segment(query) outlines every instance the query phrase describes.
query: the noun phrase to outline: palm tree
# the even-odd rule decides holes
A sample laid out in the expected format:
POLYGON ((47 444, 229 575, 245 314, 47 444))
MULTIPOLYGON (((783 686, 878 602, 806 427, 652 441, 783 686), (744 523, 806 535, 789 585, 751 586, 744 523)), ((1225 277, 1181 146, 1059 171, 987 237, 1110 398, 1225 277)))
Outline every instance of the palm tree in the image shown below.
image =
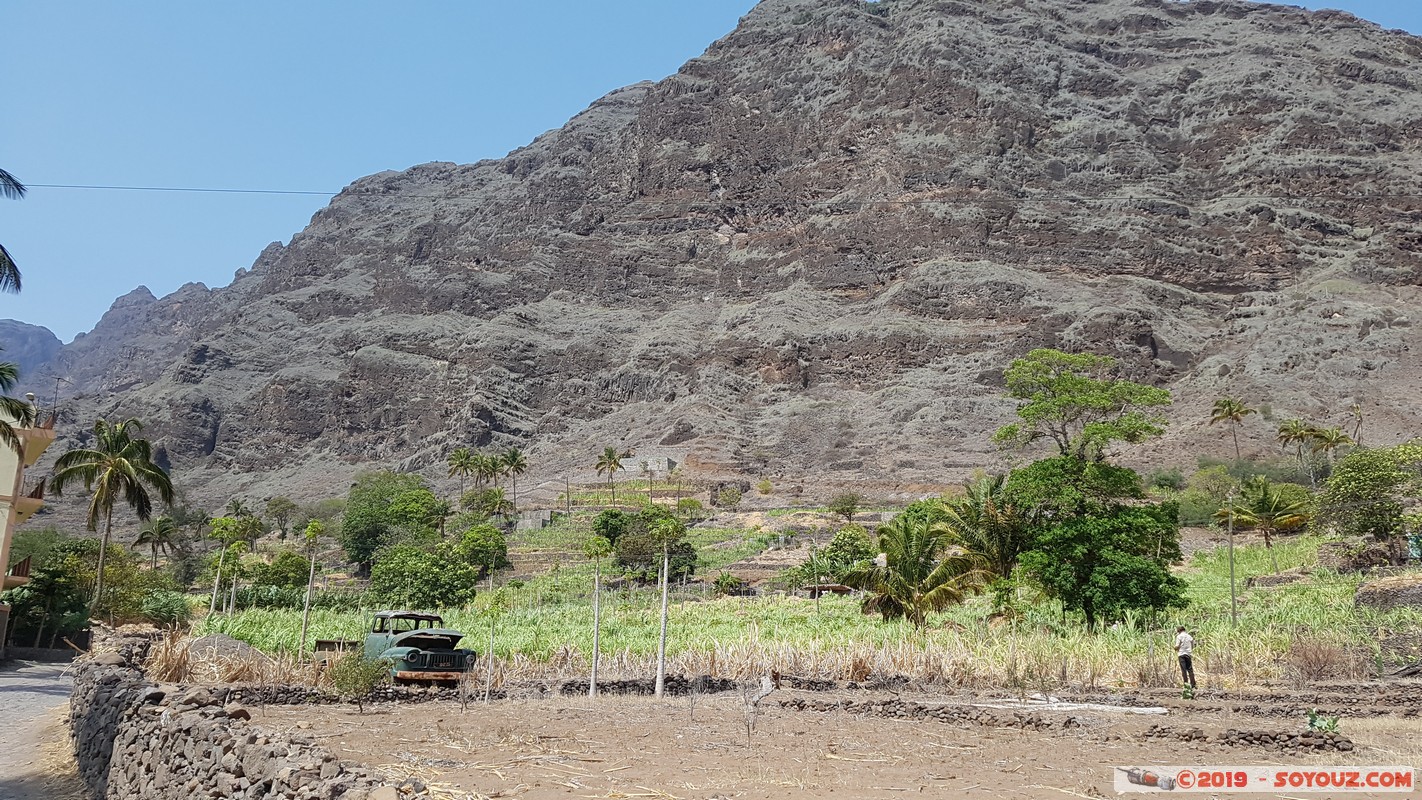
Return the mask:
POLYGON ((511 477, 511 495, 510 502, 515 514, 517 511, 517 477, 528 470, 528 463, 522 451, 515 447, 511 447, 499 457, 504 473, 511 477))
POLYGON ((1237 530, 1254 530, 1263 534, 1266 547, 1270 553, 1275 574, 1279 572, 1276 553, 1272 549, 1272 534, 1297 529, 1308 521, 1309 515, 1306 502, 1301 500, 1288 500, 1268 479, 1261 476, 1246 483, 1244 487, 1241 502, 1232 508, 1225 508, 1216 513, 1216 520, 1227 522, 1233 515, 1233 524, 1237 530))
POLYGON ((33 404, 8 396, 18 381, 19 374, 18 365, 10 362, 0 362, 0 443, 7 445, 17 453, 21 453, 22 445, 17 429, 32 427, 36 421, 36 413, 33 404))
POLYGON ((607 446, 599 457, 595 465, 596 470, 599 475, 607 473, 611 495, 611 505, 616 505, 615 496, 615 483, 614 478, 615 472, 624 469, 622 459, 632 456, 630 451, 620 453, 613 447, 607 446))
POLYGON ((459 496, 462 501, 464 493, 464 479, 476 473, 476 464, 473 453, 467 448, 461 447, 452 452, 448 459, 448 476, 453 477, 458 477, 460 487, 459 496))
MULTIPOLYGON (((1301 419, 1296 418, 1284 421, 1278 428, 1276 439, 1284 449, 1291 445, 1296 446, 1296 456, 1301 474, 1304 468, 1303 444, 1312 442, 1315 432, 1315 427, 1301 419)), ((1316 478, 1311 462, 1308 467, 1311 483, 1316 490, 1316 478)))
POLYGON ((86 490, 92 492, 87 517, 87 530, 96 531, 101 517, 105 523, 98 560, 95 592, 90 611, 98 606, 102 596, 105 558, 112 531, 113 507, 122 499, 141 521, 148 521, 152 511, 151 488, 166 503, 171 504, 175 498, 169 475, 152 461, 153 451, 151 442, 133 435, 142 431, 142 424, 135 418, 112 424, 101 418, 95 422, 93 447, 74 449, 59 457, 55 464, 52 487, 56 495, 61 495, 65 486, 77 480, 83 482, 86 490))
POLYGON ((317 559, 317 547, 320 539, 324 532, 324 524, 318 520, 311 520, 308 524, 304 535, 309 563, 309 569, 308 582, 304 598, 302 622, 297 654, 299 659, 304 653, 304 648, 309 626, 309 618, 312 600, 317 559))
POLYGON ((995 577, 1006 578, 1010 576, 1020 556, 1029 546, 1028 518, 1004 499, 1003 492, 1007 477, 999 475, 984 477, 965 485, 966 494, 943 503, 946 510, 944 523, 951 533, 952 542, 980 558, 986 570, 995 577))
MULTIPOLYGON (((0 291, 19 293, 21 289, 21 273, 8 251, 0 244, 0 291)), ((0 196, 10 199, 22 199, 27 190, 25 186, 11 174, 0 168, 0 196)))
POLYGON ((1340 430, 1336 428, 1318 429, 1313 431, 1311 452, 1316 453, 1322 452, 1326 455, 1328 466, 1332 467, 1332 452, 1340 447, 1354 445, 1354 440, 1340 430))
POLYGON ((1237 431, 1245 416, 1256 413, 1255 409, 1249 408, 1240 401, 1236 399, 1225 397, 1216 400, 1213 406, 1209 423, 1223 422, 1227 421, 1233 423, 1231 430, 1236 452, 1236 461, 1241 460, 1240 450, 1237 435, 1237 431))
POLYGON ((495 483, 501 469, 498 459, 480 452, 473 455, 474 467, 476 478, 476 485, 480 486, 491 482, 495 483))
POLYGON ((132 545, 133 549, 143 546, 151 547, 152 555, 151 568, 156 570, 159 551, 170 552, 175 548, 179 532, 178 526, 171 517, 164 515, 151 520, 141 527, 138 535, 132 545))
POLYGON ((669 599, 669 550, 671 545, 681 539, 686 530, 685 525, 678 519, 669 513, 664 513, 649 525, 648 533, 662 548, 660 628, 657 669, 654 687, 654 696, 660 698, 664 696, 666 669, 666 651, 669 599))
POLYGON ((845 575, 844 584, 869 592, 862 606, 864 613, 878 612, 886 620, 907 617, 916 630, 923 630, 929 611, 937 611, 962 601, 985 582, 986 574, 978 557, 966 552, 948 552, 953 533, 946 525, 901 515, 878 529, 879 557, 845 575))
POLYGON ((601 536, 592 536, 585 545, 584 554, 594 562, 593 620, 594 624, 592 650, 592 659, 589 694, 590 698, 597 696, 598 671, 600 656, 600 571, 601 561, 613 553, 611 542, 606 538, 601 536))

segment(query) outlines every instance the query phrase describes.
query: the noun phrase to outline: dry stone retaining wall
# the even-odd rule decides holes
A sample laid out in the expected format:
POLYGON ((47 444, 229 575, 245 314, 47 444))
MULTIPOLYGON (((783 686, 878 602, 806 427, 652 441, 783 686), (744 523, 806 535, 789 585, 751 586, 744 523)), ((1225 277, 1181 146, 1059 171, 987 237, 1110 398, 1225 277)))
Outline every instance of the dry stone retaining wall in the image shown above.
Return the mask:
POLYGON ((253 724, 247 711, 201 689, 183 691, 154 685, 116 652, 81 660, 71 699, 70 724, 79 771, 89 796, 95 800, 142 798, 146 800, 184 800, 219 797, 255 800, 368 800, 409 796, 370 777, 364 768, 342 763, 312 739, 298 735, 276 735, 253 724))

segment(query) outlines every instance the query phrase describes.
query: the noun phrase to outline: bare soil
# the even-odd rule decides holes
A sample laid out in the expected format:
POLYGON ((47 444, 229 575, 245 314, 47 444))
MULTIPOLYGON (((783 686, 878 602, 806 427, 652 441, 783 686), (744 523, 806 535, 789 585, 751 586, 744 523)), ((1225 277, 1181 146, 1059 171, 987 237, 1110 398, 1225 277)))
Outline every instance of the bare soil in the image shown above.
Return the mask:
MULTIPOLYGON (((1085 698, 1167 706, 1166 716, 1104 711, 1037 712, 1054 726, 1049 730, 902 720, 837 711, 803 711, 782 707, 781 700, 894 699, 895 693, 776 691, 760 703, 753 730, 748 730, 745 700, 737 693, 659 700, 643 697, 528 697, 467 706, 446 702, 402 705, 302 707, 274 706, 255 711, 254 721, 269 728, 313 735, 343 758, 368 764, 394 779, 418 778, 444 797, 545 798, 872 798, 924 794, 958 797, 1114 797, 1113 767, 1129 765, 1221 765, 1422 764, 1422 724, 1398 700, 1415 697, 1422 684, 1359 685, 1244 695, 1207 693, 1190 702, 1163 693, 1085 698), (1229 728, 1297 732, 1305 726, 1298 708, 1366 702, 1367 716, 1344 716, 1341 730, 1356 743, 1353 752, 1292 756, 1261 747, 1144 739, 1149 726, 1199 727, 1211 735, 1229 728), (1076 717, 1077 727, 1058 726, 1066 716, 1076 717)), ((969 704, 989 698, 913 692, 901 696, 919 703, 969 704)))

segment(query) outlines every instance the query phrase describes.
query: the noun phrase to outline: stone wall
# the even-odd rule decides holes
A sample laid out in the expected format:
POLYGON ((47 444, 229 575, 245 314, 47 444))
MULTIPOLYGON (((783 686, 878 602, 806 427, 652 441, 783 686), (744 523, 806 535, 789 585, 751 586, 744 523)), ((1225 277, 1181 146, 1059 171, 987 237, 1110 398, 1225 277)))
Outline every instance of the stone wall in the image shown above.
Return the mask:
POLYGON ((248 711, 202 689, 183 690, 153 684, 121 655, 111 652, 80 660, 71 700, 70 726, 80 775, 91 799, 143 798, 147 800, 186 800, 197 797, 300 800, 367 800, 413 796, 374 780, 363 767, 343 763, 307 736, 274 734, 251 723, 248 711))

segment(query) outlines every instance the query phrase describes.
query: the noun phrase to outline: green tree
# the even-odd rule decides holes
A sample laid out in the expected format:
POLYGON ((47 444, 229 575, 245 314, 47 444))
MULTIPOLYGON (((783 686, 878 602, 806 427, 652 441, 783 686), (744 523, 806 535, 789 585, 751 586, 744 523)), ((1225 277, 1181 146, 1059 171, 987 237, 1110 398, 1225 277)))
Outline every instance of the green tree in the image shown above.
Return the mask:
POLYGON ((132 545, 135 548, 149 546, 152 554, 151 569, 157 569, 157 561, 160 552, 170 552, 175 548, 178 540, 179 532, 173 519, 165 515, 153 519, 141 526, 139 533, 132 545))
POLYGON ((1237 461, 1241 460, 1240 450, 1237 435, 1238 430, 1246 416, 1256 413, 1256 409, 1247 407, 1244 403, 1234 398, 1224 397, 1216 400, 1212 408, 1209 424, 1213 425, 1217 422, 1228 422, 1232 425, 1231 429, 1237 461))
POLYGON ((865 529, 858 525, 847 525, 838 530, 823 551, 823 556, 833 568, 830 574, 837 580, 842 580, 844 573, 861 562, 871 559, 876 555, 875 544, 865 529))
POLYGON ((275 556, 271 562, 259 564, 252 569, 251 577, 253 586, 268 586, 284 588, 299 588, 306 585, 312 566, 311 560, 292 550, 283 550, 275 556))
POLYGON ((620 509, 605 509, 594 518, 592 525, 592 530, 595 535, 607 539, 609 543, 615 545, 622 535, 628 531, 633 523, 633 517, 620 509))
POLYGON ((622 460, 631 456, 631 451, 619 452, 613 447, 609 446, 604 448, 595 465, 596 470, 598 475, 607 474, 611 496, 611 505, 616 505, 615 490, 615 472, 624 469, 622 460))
POLYGON ((270 499, 265 506, 265 512, 279 530, 281 539, 286 538, 290 530, 289 526, 293 518, 300 510, 296 503, 286 496, 277 496, 270 499))
POLYGON ((499 457, 503 472, 511 478, 511 492, 510 505, 513 513, 517 513, 517 478, 528 470, 527 460, 523 452, 515 447, 511 447, 499 457))
POLYGON ((885 621, 906 617, 919 632, 925 627, 928 613, 959 603, 982 586, 986 577, 977 558, 969 554, 950 551, 951 532, 942 524, 931 525, 907 518, 896 518, 878 529, 877 544, 882 557, 863 563, 845 576, 845 583, 868 594, 862 605, 864 613, 879 613, 885 621))
POLYGON ((584 555, 594 563, 593 617, 593 639, 589 697, 596 697, 600 656, 600 619, 601 567, 603 560, 612 554, 612 544, 606 537, 594 535, 587 540, 584 549, 584 555))
POLYGON ((507 544, 505 536, 494 525, 480 524, 471 527, 462 534, 455 546, 455 551, 465 562, 478 568, 482 574, 485 569, 491 571, 511 566, 507 554, 507 544))
POLYGON ((367 571, 373 562, 375 553, 390 539, 396 526, 408 524, 412 517, 419 518, 423 505, 417 501, 422 495, 405 498, 398 521, 391 512, 392 503, 407 492, 429 491, 418 476, 387 471, 360 474, 351 488, 339 534, 339 540, 349 559, 367 571))
POLYGON ((1020 401, 1017 413, 1022 422, 1003 427, 993 438, 1000 446, 1022 448, 1046 437, 1056 445, 1060 454, 1083 460, 1100 460, 1112 442, 1138 443, 1162 434, 1165 418, 1151 410, 1171 403, 1170 393, 1164 390, 1110 377, 1119 363, 1112 357, 1087 354, 1070 354, 1050 349, 1037 349, 1012 362, 1005 374, 1009 396, 1020 401))
MULTIPOLYGON (((34 405, 9 396, 19 378, 18 366, 10 362, 0 362, 0 443, 8 446, 18 454, 23 448, 17 430, 33 426, 37 422, 34 405)), ((0 289, 4 286, 3 271, 0 271, 0 289)), ((4 248, 0 248, 1 256, 4 248)))
POLYGON ((134 436, 142 430, 142 424, 134 418, 113 425, 100 418, 93 427, 93 447, 73 449, 60 456, 55 465, 51 487, 57 496, 67 486, 79 480, 91 495, 86 521, 89 531, 96 531, 101 517, 105 522, 98 559, 93 607, 97 608, 103 595, 105 573, 104 566, 112 531, 113 508, 121 499, 142 522, 151 517, 152 503, 149 491, 156 492, 163 502, 171 504, 175 496, 168 473, 152 461, 153 451, 150 441, 134 436))
MULTIPOLYGON (((0 244, 0 291, 12 293, 19 293, 21 289, 21 273, 11 254, 0 244)), ((0 168, 0 196, 9 199, 22 199, 27 190, 25 186, 11 174, 0 168)))
POLYGON ((475 475, 477 465, 473 454, 467 447, 462 447, 453 451, 448 458, 448 477, 459 477, 459 498, 464 497, 464 482, 466 478, 475 475))
POLYGON ((233 547, 244 539, 243 531, 238 519, 230 517, 221 517, 211 519, 209 537, 218 541, 221 547, 215 570, 209 613, 215 613, 220 590, 224 585, 222 579, 229 554, 234 554, 234 566, 236 566, 235 555, 239 555, 240 551, 236 554, 232 553, 233 547))
POLYGON ((1317 517, 1320 524, 1340 535, 1369 537, 1394 547, 1394 560, 1401 560, 1400 539, 1404 532, 1404 510, 1422 495, 1422 440, 1385 448, 1358 448, 1339 460, 1326 481, 1319 502, 1317 517))
POLYGON ((1031 545, 1031 518, 1017 509, 1005 496, 1006 476, 987 476, 965 484, 965 495, 943 502, 944 514, 942 522, 950 532, 953 542, 979 558, 985 570, 993 577, 1008 579, 1017 564, 1019 557, 1031 545))
POLYGON ((491 487, 473 489, 462 498, 461 505, 466 511, 473 513, 484 519, 494 516, 506 514, 512 512, 512 505, 501 488, 491 487))
POLYGON ((855 515, 861 507, 863 499, 859 494, 850 492, 841 494, 832 499, 826 509, 833 514, 844 517, 847 523, 852 523, 855 515))
POLYGON ((369 593, 376 602, 395 607, 434 609, 463 606, 473 601, 480 573, 478 568, 466 562, 447 546, 441 546, 433 552, 409 545, 396 545, 382 551, 371 570, 369 593))
POLYGON ((1034 509, 1031 545, 1019 558, 1021 571, 1069 609, 1081 611, 1091 628, 1098 620, 1120 618, 1127 610, 1157 610, 1183 606, 1183 581, 1169 573, 1168 564, 1180 559, 1178 510, 1173 502, 1146 503, 1135 471, 1100 462, 1085 462, 1071 456, 1040 460, 1009 474, 1003 497, 1017 507, 1034 509))

